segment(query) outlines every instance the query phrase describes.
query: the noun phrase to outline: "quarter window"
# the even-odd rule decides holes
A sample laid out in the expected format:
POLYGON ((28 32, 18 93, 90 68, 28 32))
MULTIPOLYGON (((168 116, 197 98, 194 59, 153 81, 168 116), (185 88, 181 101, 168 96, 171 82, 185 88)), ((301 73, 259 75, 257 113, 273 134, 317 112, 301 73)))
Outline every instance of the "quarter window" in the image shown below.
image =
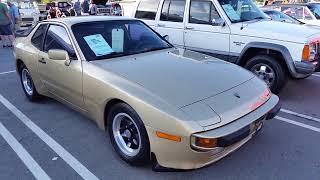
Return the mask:
POLYGON ((44 46, 44 51, 47 52, 52 49, 59 49, 67 51, 71 59, 76 59, 75 51, 74 50, 70 40, 67 32, 66 29, 61 26, 55 25, 50 25, 50 26, 47 33, 44 46))
POLYGON ((191 1, 190 12, 189 21, 190 23, 201 24, 212 24, 212 20, 220 18, 220 17, 212 2, 210 1, 193 0, 191 1))
POLYGON ((141 0, 137 8, 136 15, 135 13, 135 18, 146 19, 151 20, 155 20, 156 15, 160 0, 141 0))
POLYGON ((47 26, 47 24, 43 24, 41 25, 40 25, 34 34, 31 40, 32 44, 37 48, 40 50, 42 49, 43 41, 47 26))
POLYGON ((163 4, 162 10, 161 13, 160 20, 165 21, 179 22, 183 22, 184 11, 185 7, 185 0, 165 0, 163 4))

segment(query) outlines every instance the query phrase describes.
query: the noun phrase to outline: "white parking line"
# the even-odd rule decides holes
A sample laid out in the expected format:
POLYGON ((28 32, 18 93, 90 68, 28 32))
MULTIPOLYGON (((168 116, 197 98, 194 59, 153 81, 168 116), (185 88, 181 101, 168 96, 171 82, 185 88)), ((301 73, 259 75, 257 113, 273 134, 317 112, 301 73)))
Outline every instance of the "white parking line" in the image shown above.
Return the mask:
POLYGON ((312 126, 302 123, 298 122, 285 118, 277 116, 276 115, 275 119, 279 119, 278 120, 286 122, 294 125, 308 129, 313 131, 318 132, 320 133, 320 128, 319 128, 312 126))
POLYGON ((14 69, 13 71, 1 72, 0 71, 0 75, 2 75, 16 72, 14 69))
POLYGON ((70 166, 84 179, 87 180, 98 180, 99 178, 97 177, 92 173, 74 157, 59 144, 39 127, 34 123, 25 115, 12 104, 5 98, 0 94, 0 102, 6 107, 22 122, 31 130, 44 142, 54 151, 70 166))
POLYGON ((46 173, 38 164, 33 158, 25 149, 15 138, 5 127, 1 122, 0 125, 0 134, 15 152, 18 156, 23 162, 35 177, 36 179, 43 180, 49 180, 51 179, 46 173))
POLYGON ((309 120, 313 121, 320 122, 320 119, 318 118, 313 117, 303 114, 297 113, 286 109, 282 109, 279 111, 283 112, 293 115, 299 117, 309 120))
POLYGON ((319 77, 320 77, 320 74, 312 74, 312 76, 319 77))

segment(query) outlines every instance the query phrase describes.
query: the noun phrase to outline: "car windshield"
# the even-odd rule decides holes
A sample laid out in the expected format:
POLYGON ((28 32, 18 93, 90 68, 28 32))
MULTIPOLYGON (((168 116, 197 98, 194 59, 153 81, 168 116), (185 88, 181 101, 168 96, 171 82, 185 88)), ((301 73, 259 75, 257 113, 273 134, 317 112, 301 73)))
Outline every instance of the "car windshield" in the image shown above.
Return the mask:
POLYGON ((249 21, 257 19, 267 19, 269 18, 250 0, 218 0, 223 9, 232 23, 249 21))
POLYGON ((273 20, 277 21, 290 23, 297 24, 303 24, 303 23, 294 18, 287 15, 281 12, 275 11, 265 11, 266 14, 269 15, 272 19, 273 20))
POLYGON ((309 20, 313 20, 316 19, 312 14, 310 10, 306 7, 302 6, 294 6, 292 7, 283 7, 282 6, 281 11, 284 13, 288 15, 297 19, 309 20))
POLYGON ((319 19, 320 19, 320 4, 311 4, 313 5, 308 6, 311 11, 316 18, 319 19))
POLYGON ((106 59, 136 54, 170 48, 173 46, 162 38, 150 28, 146 25, 140 21, 136 20, 114 20, 112 21, 105 21, 89 22, 76 24, 72 26, 72 30, 79 45, 85 57, 89 61, 106 59))

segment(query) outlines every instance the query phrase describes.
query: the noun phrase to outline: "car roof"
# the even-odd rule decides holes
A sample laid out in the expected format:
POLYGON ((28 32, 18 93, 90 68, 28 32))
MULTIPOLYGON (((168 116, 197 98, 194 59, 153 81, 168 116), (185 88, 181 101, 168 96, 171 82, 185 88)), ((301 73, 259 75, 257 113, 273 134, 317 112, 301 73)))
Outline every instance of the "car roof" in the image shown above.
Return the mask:
POLYGON ((44 22, 56 22, 61 23, 72 26, 70 25, 86 22, 104 21, 121 20, 136 20, 133 18, 131 18, 119 16, 76 16, 78 17, 74 17, 56 18, 52 19, 43 21, 44 22))

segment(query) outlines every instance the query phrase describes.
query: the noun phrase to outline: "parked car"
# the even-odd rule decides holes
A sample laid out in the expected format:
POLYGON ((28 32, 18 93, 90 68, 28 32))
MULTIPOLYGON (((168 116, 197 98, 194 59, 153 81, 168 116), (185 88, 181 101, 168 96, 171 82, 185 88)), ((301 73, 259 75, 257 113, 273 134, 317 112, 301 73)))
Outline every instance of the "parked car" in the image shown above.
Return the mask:
POLYGON ((56 99, 83 113, 94 120, 100 128, 108 131, 112 145, 121 158, 131 164, 148 162, 152 158, 156 170, 167 168, 190 169, 199 168, 214 162, 233 152, 253 137, 262 126, 263 121, 273 118, 280 109, 279 98, 271 93, 267 85, 253 74, 233 64, 196 52, 176 49, 169 43, 141 21, 134 19, 111 16, 88 16, 56 19, 39 23, 28 36, 16 38, 16 67, 21 80, 22 87, 28 99, 32 101, 38 100, 42 96, 48 96, 56 99))
POLYGON ((320 20, 320 3, 316 2, 311 2, 306 4, 305 4, 310 10, 317 19, 320 20))
POLYGON ((101 15, 114 16, 122 16, 122 9, 119 3, 115 2, 108 2, 104 5, 97 5, 98 12, 97 15, 101 15))
POLYGON ((28 1, 21 1, 18 3, 16 3, 17 7, 18 7, 21 19, 20 26, 21 27, 23 28, 31 26, 39 21, 40 12, 39 10, 36 2, 28 1))
POLYGON ((307 24, 320 26, 320 22, 306 4, 281 4, 279 5, 263 6, 266 8, 279 10, 284 13, 299 20, 300 21, 305 23, 307 24))
POLYGON ((39 16, 39 20, 41 21, 47 19, 48 13, 49 8, 48 10, 47 8, 47 4, 38 4, 37 7, 38 5, 39 13, 40 13, 39 16))
POLYGON ((313 39, 320 37, 320 30, 293 24, 288 24, 270 20, 251 0, 147 0, 139 0, 132 16, 142 20, 163 36, 168 35, 169 41, 176 46, 208 54, 239 65, 246 68, 254 73, 266 82, 274 93, 279 93, 289 77, 299 79, 309 77, 318 65, 319 58, 319 52, 315 47, 319 44, 318 39, 313 39))
POLYGON ((291 23, 296 24, 304 25, 306 24, 280 11, 272 9, 262 9, 262 11, 266 14, 273 20, 281 22, 291 23))

